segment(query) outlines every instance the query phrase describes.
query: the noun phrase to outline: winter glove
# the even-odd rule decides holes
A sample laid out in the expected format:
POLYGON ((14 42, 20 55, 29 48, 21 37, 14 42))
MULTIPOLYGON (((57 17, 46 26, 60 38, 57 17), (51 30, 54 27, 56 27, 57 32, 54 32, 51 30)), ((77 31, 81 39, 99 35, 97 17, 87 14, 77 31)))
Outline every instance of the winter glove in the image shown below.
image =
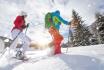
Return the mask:
POLYGON ((24 25, 21 26, 23 29, 27 27, 24 25))
POLYGON ((71 25, 71 22, 68 22, 68 25, 71 25))
POLYGON ((29 23, 25 26, 28 28, 29 27, 29 23))

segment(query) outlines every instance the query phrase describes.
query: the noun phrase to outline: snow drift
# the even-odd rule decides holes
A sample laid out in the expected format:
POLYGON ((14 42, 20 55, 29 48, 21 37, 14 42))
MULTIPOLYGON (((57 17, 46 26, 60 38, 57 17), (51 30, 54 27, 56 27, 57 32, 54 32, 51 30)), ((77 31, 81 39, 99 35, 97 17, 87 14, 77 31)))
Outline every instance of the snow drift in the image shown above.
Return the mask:
POLYGON ((104 44, 102 44, 100 45, 85 46, 79 47, 69 48, 68 51, 68 53, 65 53, 65 50, 67 49, 61 49, 63 50, 63 54, 59 54, 54 56, 47 56, 47 55, 49 51, 49 49, 42 51, 27 51, 27 56, 31 56, 31 58, 32 58, 30 62, 29 61, 25 62, 18 61, 14 60, 11 59, 11 60, 5 62, 4 59, 1 61, 0 62, 0 70, 35 70, 33 69, 38 70, 54 70, 52 69, 57 70, 104 70, 104 52, 103 54, 104 48, 104 44), (8 63, 8 64, 5 63, 9 62, 8 63))

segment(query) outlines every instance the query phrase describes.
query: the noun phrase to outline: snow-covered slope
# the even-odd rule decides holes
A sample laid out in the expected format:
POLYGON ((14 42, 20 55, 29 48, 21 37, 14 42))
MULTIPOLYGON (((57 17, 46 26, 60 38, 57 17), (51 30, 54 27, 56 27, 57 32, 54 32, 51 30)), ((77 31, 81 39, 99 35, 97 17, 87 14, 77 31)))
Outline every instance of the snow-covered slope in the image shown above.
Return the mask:
POLYGON ((95 45, 89 46, 79 47, 69 48, 67 53, 65 53, 66 49, 61 49, 64 51, 62 52, 64 53, 53 56, 50 56, 50 57, 46 55, 48 54, 50 49, 48 49, 41 51, 31 51, 27 52, 29 56, 31 54, 32 59, 31 60, 31 61, 26 62, 16 61, 10 60, 6 62, 3 58, 2 61, 0 59, 0 70, 104 70, 104 44, 100 44, 102 45, 95 45), (43 57, 44 55, 44 59, 43 57))

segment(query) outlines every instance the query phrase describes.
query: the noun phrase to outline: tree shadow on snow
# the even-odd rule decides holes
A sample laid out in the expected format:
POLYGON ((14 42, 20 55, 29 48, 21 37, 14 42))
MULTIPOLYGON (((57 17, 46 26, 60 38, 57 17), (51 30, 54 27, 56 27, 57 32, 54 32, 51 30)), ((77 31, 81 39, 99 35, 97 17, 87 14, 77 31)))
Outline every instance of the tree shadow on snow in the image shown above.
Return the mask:
POLYGON ((81 55, 73 55, 63 54, 58 57, 67 64, 67 66, 73 70, 104 70, 104 63, 100 63, 102 62, 100 60, 93 57, 81 55))

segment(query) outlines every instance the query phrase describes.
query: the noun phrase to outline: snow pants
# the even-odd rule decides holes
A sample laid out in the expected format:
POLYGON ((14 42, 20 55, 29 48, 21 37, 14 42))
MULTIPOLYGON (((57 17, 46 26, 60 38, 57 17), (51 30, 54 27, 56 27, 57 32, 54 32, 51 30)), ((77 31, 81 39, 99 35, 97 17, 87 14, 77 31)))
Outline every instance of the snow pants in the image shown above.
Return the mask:
POLYGON ((20 43, 20 44, 22 44, 21 48, 22 48, 22 52, 25 53, 26 50, 29 48, 29 45, 30 45, 31 39, 25 33, 22 32, 20 33, 20 30, 17 29, 15 29, 12 31, 12 38, 14 39, 17 36, 17 38, 15 39, 15 41, 12 43, 12 45, 10 46, 10 48, 14 49, 14 50, 18 50, 16 47, 17 47, 18 44, 20 43), (20 33, 20 34, 19 34, 20 33), (18 34, 19 34, 19 35, 18 34), (17 35, 18 35, 18 36, 17 35))
POLYGON ((61 44, 62 39, 63 41, 63 36, 61 35, 60 34, 58 30, 52 27, 50 27, 49 32, 52 36, 54 44, 54 54, 56 55, 57 54, 61 54, 61 45, 60 47, 61 44))

